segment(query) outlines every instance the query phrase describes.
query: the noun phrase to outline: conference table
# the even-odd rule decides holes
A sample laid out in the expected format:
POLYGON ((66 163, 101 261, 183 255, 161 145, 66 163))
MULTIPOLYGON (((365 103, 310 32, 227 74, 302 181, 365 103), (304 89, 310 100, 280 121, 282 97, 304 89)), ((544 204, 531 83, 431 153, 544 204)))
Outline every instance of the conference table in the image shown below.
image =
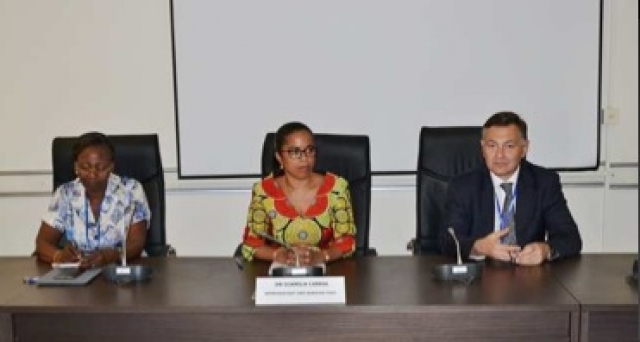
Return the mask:
POLYGON ((631 273, 634 256, 624 255, 600 255, 586 254, 574 259, 564 260, 551 268, 552 274, 577 300, 581 305, 581 336, 588 336, 588 341, 638 341, 639 334, 638 325, 638 285, 625 277, 631 273))
POLYGON ((23 276, 45 274, 51 267, 32 258, 0 258, 0 342, 11 341, 236 341, 265 340, 320 341, 613 341, 636 340, 638 336, 637 285, 625 281, 635 255, 593 254, 532 267, 486 263, 482 277, 470 283, 436 281, 431 276, 432 266, 455 261, 441 256, 369 257, 343 260, 327 265, 327 275, 345 276, 346 305, 256 306, 253 300, 256 276, 266 276, 269 264, 263 262, 247 263, 241 271, 232 258, 149 258, 138 261, 154 268, 152 281, 130 285, 115 285, 100 276, 85 287, 47 287, 22 284, 23 276))

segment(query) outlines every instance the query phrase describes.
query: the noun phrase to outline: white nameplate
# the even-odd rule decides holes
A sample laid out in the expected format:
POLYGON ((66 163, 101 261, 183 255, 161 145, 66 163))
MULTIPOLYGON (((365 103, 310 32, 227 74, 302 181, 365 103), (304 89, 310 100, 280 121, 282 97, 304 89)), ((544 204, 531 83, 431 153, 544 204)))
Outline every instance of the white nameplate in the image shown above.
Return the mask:
POLYGON ((256 278, 255 301, 256 305, 288 305, 311 304, 346 304, 345 279, 343 276, 325 276, 321 277, 260 277, 256 278))

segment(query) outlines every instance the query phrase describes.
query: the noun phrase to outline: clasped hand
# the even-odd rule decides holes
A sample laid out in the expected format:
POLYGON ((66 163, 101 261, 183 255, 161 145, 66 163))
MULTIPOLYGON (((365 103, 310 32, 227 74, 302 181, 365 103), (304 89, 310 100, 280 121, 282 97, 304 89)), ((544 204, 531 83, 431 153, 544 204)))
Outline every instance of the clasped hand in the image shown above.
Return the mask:
POLYGON ((539 265, 544 261, 549 253, 549 247, 547 243, 541 242, 534 242, 527 245, 522 248, 516 245, 505 245, 500 242, 501 238, 509 233, 509 229, 504 229, 490 234, 481 239, 477 240, 474 246, 474 251, 491 258, 520 265, 539 265))
POLYGON ((64 248, 58 251, 54 255, 53 263, 69 263, 80 262, 80 268, 89 268, 100 267, 108 263, 105 257, 103 252, 99 250, 95 250, 90 252, 84 252, 79 249, 71 244, 72 243, 67 243, 64 248))
POLYGON ((279 248, 276 252, 275 256, 275 261, 283 263, 292 266, 297 264, 296 253, 299 260, 299 266, 305 266, 322 264, 324 261, 324 257, 322 252, 317 248, 306 245, 299 244, 292 246, 292 249, 279 248))

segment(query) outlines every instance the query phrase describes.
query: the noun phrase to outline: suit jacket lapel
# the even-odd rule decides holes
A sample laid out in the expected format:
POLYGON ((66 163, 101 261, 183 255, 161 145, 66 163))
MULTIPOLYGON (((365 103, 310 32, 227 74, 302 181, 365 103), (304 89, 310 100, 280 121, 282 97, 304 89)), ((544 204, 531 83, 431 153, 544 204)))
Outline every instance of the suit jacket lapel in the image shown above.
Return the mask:
POLYGON ((480 185, 480 206, 481 210, 480 225, 482 233, 481 236, 485 236, 494 231, 495 223, 495 194, 489 171, 486 168, 484 176, 480 185))
POLYGON ((518 242, 524 241, 528 226, 531 221, 531 216, 534 212, 536 195, 535 194, 535 184, 530 170, 526 161, 521 162, 520 171, 516 186, 516 211, 515 215, 516 235, 518 242))

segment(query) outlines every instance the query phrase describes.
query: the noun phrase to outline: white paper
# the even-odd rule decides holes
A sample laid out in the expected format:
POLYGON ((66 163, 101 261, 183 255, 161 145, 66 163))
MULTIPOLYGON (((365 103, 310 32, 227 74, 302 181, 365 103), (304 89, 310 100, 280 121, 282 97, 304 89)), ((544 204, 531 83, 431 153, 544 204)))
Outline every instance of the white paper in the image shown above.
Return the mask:
POLYGON ((52 263, 52 267, 55 268, 62 268, 66 269, 71 268, 79 268, 80 266, 80 262, 68 262, 64 263, 52 263))

